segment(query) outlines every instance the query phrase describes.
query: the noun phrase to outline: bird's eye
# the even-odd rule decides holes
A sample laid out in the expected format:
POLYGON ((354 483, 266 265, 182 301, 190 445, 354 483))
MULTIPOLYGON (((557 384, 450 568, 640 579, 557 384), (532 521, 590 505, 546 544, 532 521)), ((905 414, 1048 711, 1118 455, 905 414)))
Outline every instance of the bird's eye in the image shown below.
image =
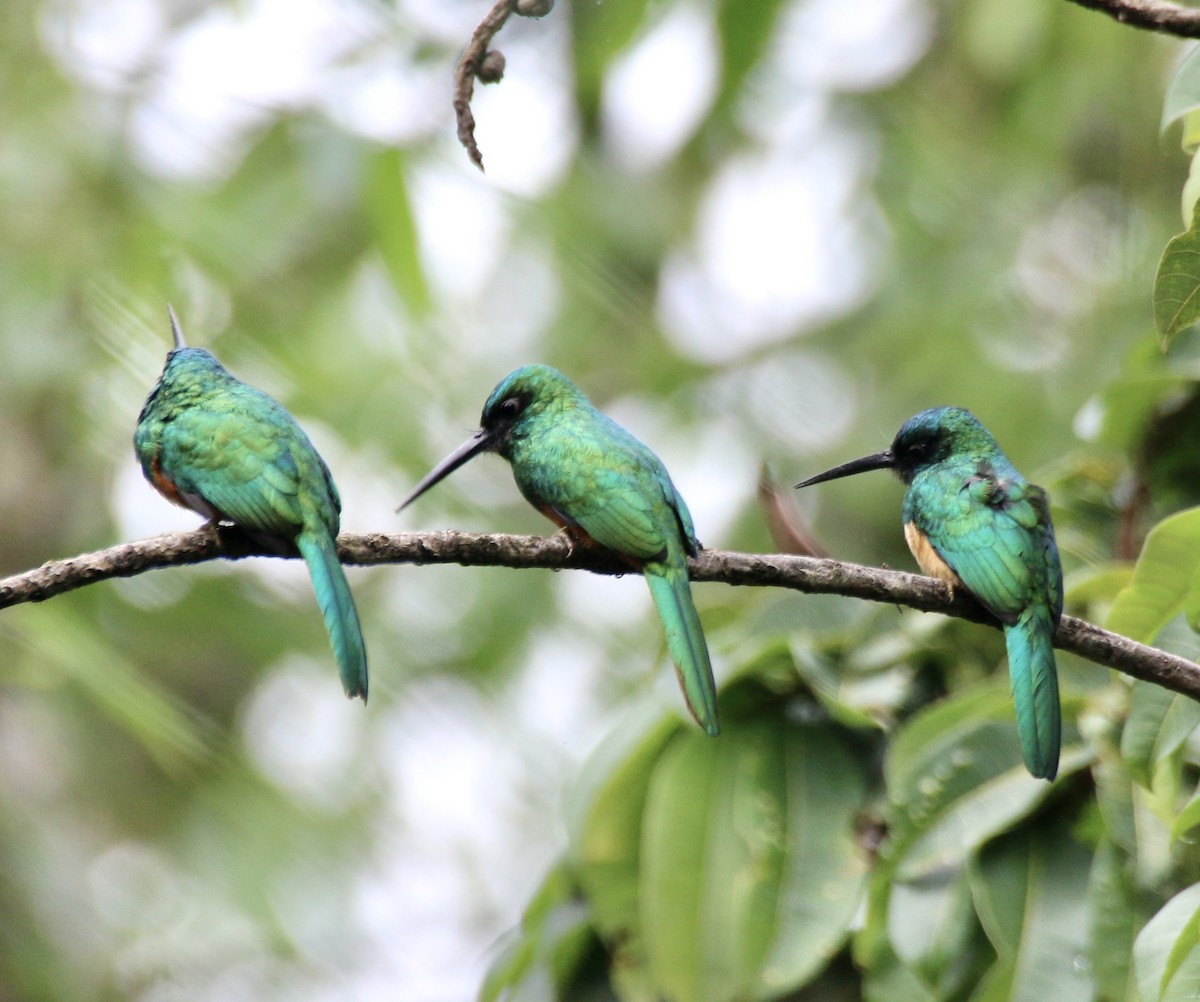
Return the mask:
POLYGON ((927 450, 923 444, 912 444, 905 451, 907 459, 911 462, 918 462, 924 458, 927 450))
POLYGON ((511 397, 504 400, 499 407, 499 413, 502 418, 511 419, 519 415, 522 409, 522 402, 520 398, 516 397, 511 397))

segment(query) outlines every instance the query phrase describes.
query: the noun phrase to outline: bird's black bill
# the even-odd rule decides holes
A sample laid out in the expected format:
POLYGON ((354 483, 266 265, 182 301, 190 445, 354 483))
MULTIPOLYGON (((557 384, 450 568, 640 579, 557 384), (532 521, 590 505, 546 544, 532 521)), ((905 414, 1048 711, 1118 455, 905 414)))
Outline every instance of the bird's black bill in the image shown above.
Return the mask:
POLYGON ((176 350, 182 349, 187 347, 178 318, 172 306, 168 303, 168 310, 172 331, 174 346, 176 350))
POLYGON ((400 512, 425 492, 478 454, 489 449, 493 443, 493 437, 486 429, 480 429, 429 472, 396 510, 400 512))
POLYGON ((860 473, 879 469, 890 468, 894 466, 894 458, 890 449, 840 465, 794 485, 797 489, 807 487, 819 483, 850 476, 860 473))

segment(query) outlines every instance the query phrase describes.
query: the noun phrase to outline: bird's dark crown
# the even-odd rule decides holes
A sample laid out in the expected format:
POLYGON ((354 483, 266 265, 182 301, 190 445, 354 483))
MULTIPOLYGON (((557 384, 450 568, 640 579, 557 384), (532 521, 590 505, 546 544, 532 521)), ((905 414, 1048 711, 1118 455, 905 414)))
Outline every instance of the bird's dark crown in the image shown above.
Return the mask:
POLYGON ((890 449, 895 471, 905 483, 909 483, 919 469, 941 462, 955 454, 987 452, 999 448, 992 436, 973 414, 962 408, 944 406, 923 411, 906 421, 897 434, 890 449))
POLYGON ((574 400, 585 399, 581 391, 563 374, 550 366, 535 364, 515 369, 495 387, 484 406, 480 422, 482 428, 502 437, 522 418, 574 400))

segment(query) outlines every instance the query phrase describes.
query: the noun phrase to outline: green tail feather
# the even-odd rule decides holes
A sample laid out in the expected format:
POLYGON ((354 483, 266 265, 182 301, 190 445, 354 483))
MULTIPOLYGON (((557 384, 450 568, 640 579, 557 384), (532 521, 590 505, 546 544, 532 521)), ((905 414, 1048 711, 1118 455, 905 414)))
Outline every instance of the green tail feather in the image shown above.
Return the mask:
POLYGON ((678 680, 692 715, 710 736, 717 736, 719 732, 716 691, 709 655, 701 624, 692 599, 686 567, 657 563, 644 566, 644 573, 665 631, 668 649, 675 666, 678 680))
POLYGON ((1057 774, 1061 740, 1061 712, 1052 640, 1055 630, 1049 610, 1037 604, 1025 610, 1014 625, 1005 627, 1011 686, 1015 704, 1019 738, 1026 766, 1034 777, 1052 780, 1057 774))
POLYGON ((298 537, 297 546, 308 567, 316 596, 330 639, 344 689, 348 697, 360 696, 366 702, 368 694, 368 673, 365 647, 355 604, 332 538, 325 531, 305 529, 298 537))

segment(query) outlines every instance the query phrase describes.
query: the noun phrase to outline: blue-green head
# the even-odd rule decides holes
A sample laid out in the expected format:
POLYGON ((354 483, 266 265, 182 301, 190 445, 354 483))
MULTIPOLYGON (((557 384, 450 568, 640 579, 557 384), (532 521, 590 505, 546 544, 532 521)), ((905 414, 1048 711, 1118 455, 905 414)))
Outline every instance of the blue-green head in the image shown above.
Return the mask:
POLYGON ((207 375, 220 373, 220 377, 232 378, 217 359, 206 349, 187 346, 177 315, 172 307, 168 305, 174 347, 168 352, 163 370, 158 382, 148 398, 138 421, 143 420, 160 398, 172 396, 178 386, 191 386, 198 378, 201 384, 207 383, 207 375))
POLYGON ((926 410, 908 419, 901 427, 889 448, 836 467, 796 484, 799 488, 876 469, 891 468, 905 484, 909 484, 919 471, 959 455, 991 457, 1001 453, 992 436, 973 414, 963 408, 943 406, 926 410))
POLYGON ((422 494, 477 455, 486 451, 494 451, 507 458, 511 441, 534 422, 546 416, 559 417, 576 408, 591 406, 586 396, 569 378, 552 367, 540 363, 521 367, 511 372, 493 389, 482 409, 479 429, 459 447, 434 467, 409 495, 398 510, 405 508, 422 494))

